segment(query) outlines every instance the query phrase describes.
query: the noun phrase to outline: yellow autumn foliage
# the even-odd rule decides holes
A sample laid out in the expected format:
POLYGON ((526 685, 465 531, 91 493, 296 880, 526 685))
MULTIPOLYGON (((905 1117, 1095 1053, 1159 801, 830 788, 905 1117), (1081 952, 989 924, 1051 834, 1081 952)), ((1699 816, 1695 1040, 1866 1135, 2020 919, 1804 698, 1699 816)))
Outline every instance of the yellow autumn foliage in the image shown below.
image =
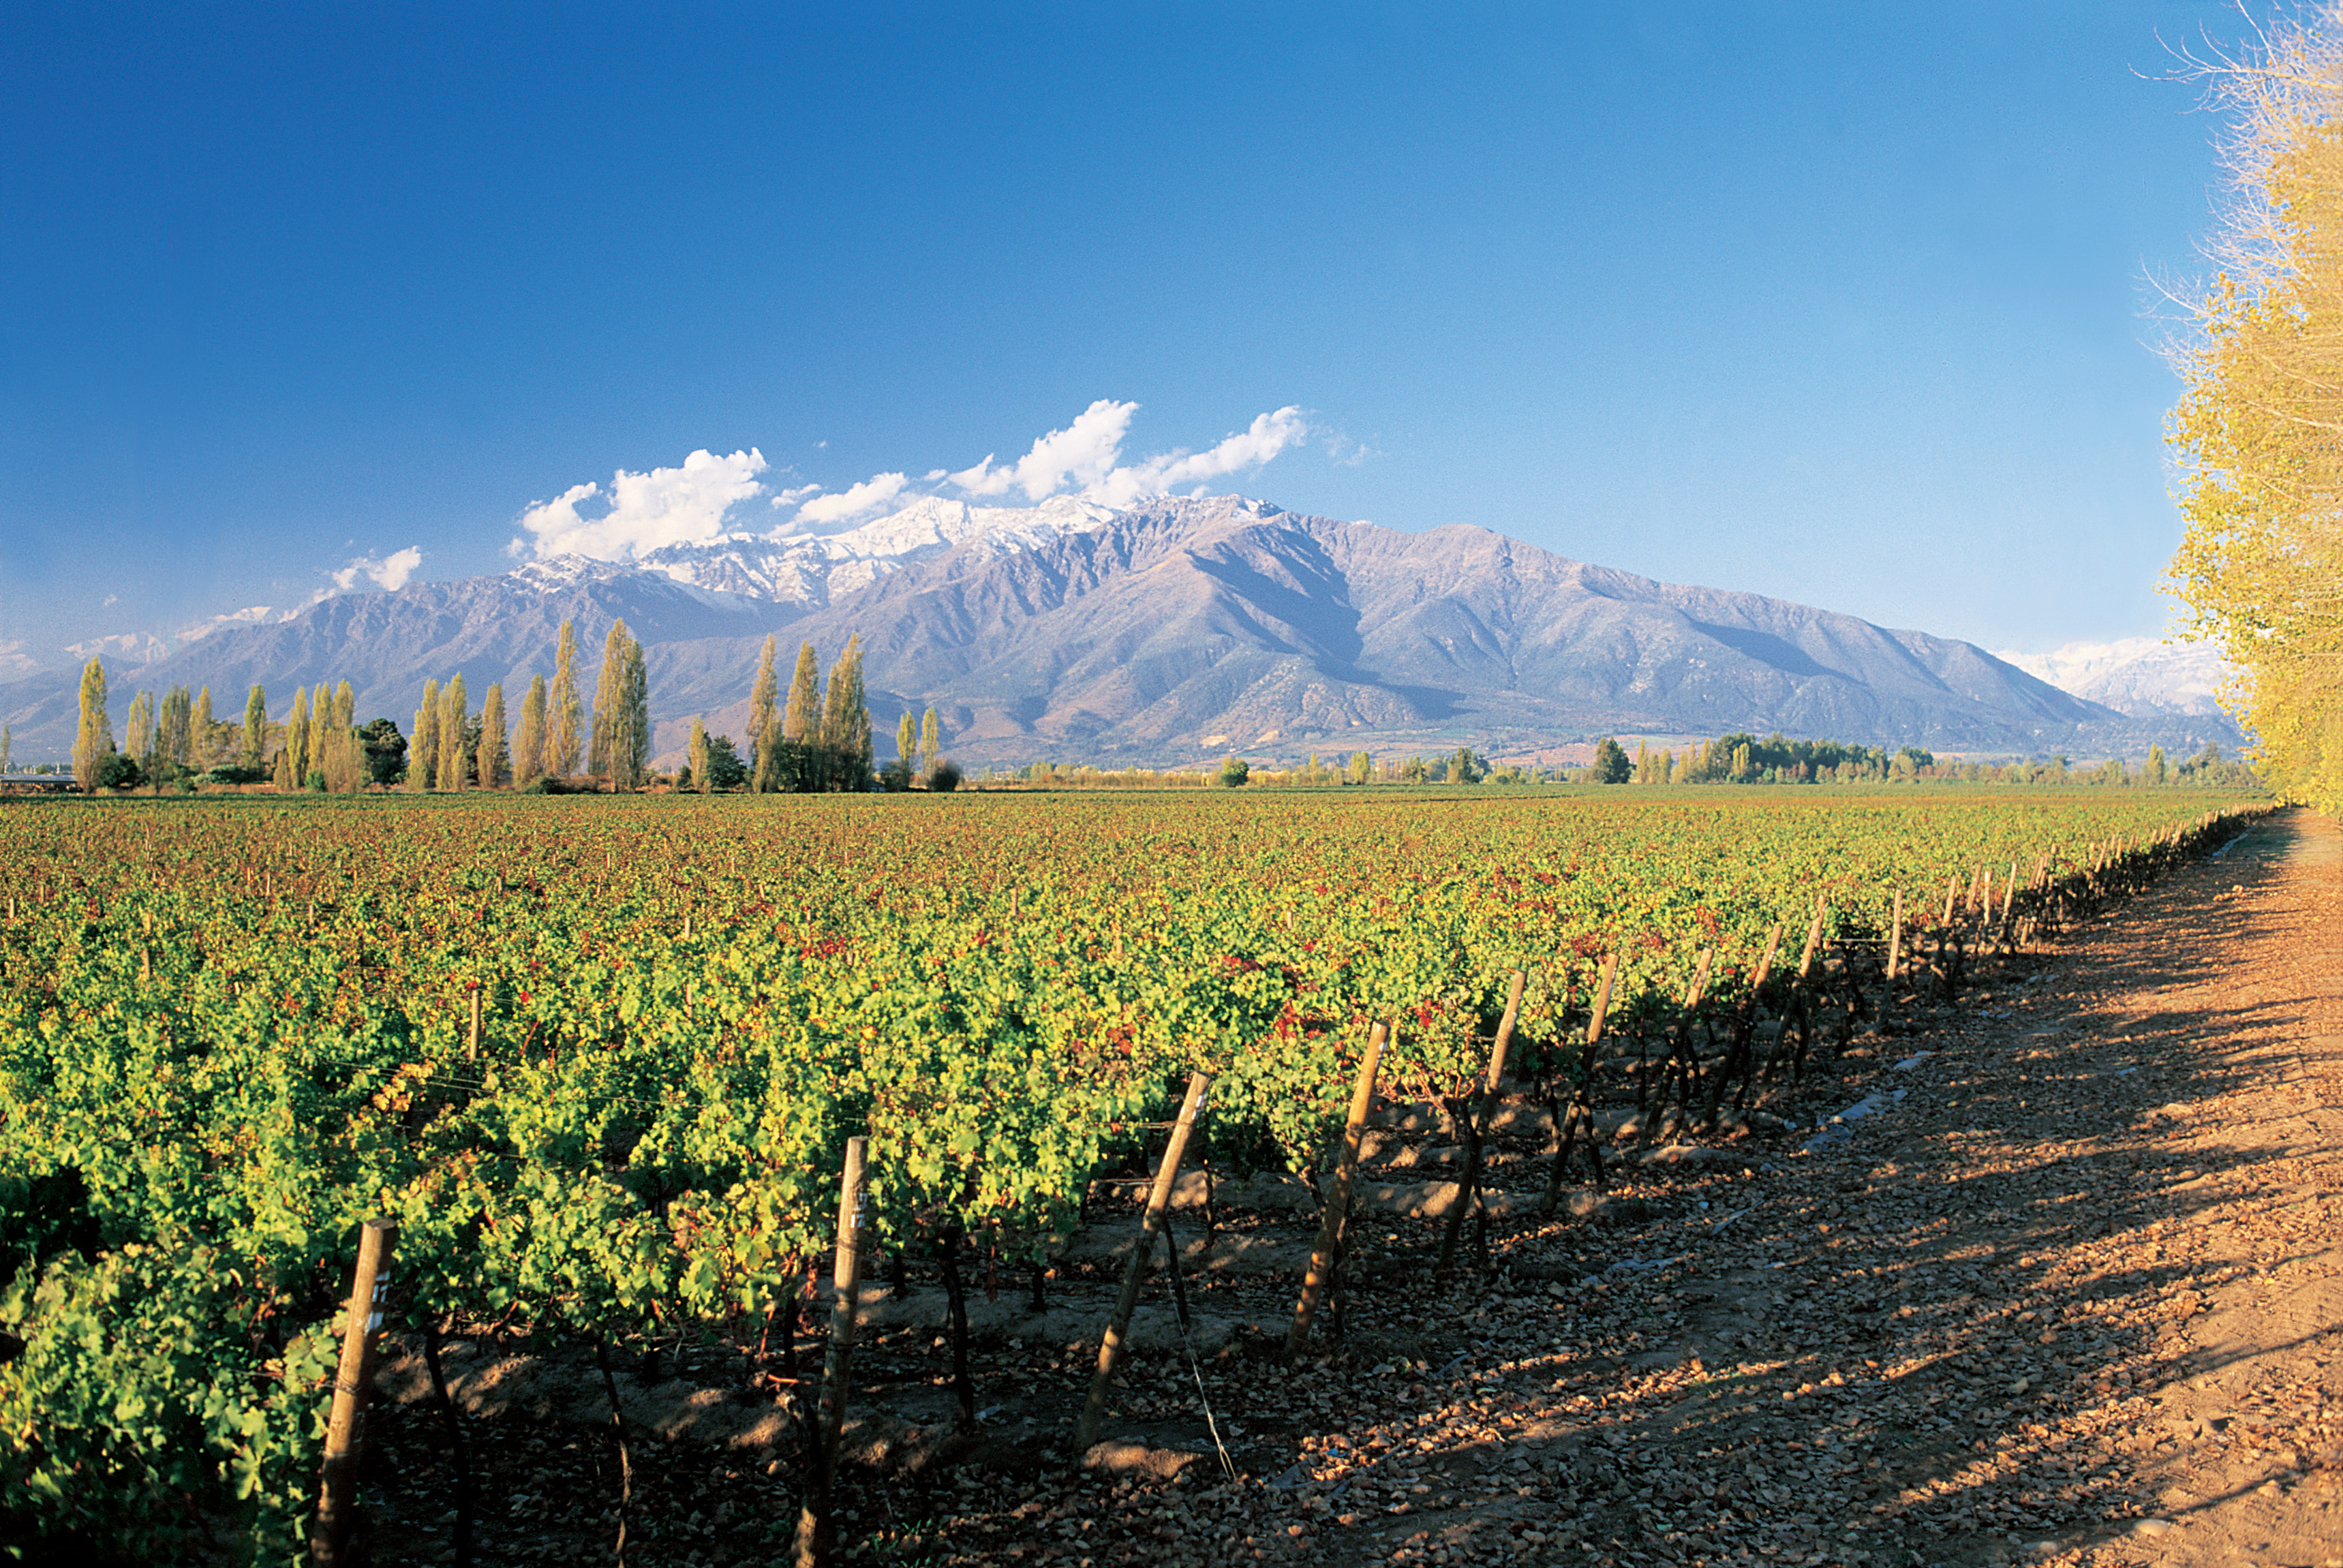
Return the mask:
POLYGON ((2250 55, 2191 63, 2231 116, 2225 149, 2231 176, 2229 199, 2209 248, 2222 271, 2193 309, 2198 332, 2178 360, 2187 390, 2169 417, 2167 437, 2179 457, 2178 498, 2187 527, 2168 574, 2196 634, 2215 640, 2238 674, 2227 702, 2257 739, 2256 765, 2274 791, 2330 810, 2343 809, 2343 8, 2328 8, 2264 34, 2250 55))

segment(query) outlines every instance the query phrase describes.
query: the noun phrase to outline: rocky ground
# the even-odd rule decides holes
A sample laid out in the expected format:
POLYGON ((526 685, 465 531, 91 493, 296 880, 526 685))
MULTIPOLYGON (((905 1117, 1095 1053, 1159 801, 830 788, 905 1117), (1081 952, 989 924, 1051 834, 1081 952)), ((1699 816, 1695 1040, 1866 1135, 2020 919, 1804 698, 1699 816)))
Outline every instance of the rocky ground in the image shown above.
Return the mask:
MULTIPOLYGON (((2343 1566, 2343 970, 2330 936, 2343 918, 2343 842, 2330 822, 2289 812, 2054 945, 1982 974, 1954 1010, 1915 1004, 1765 1108, 1798 1130, 1750 1128, 1717 1150, 1628 1165, 1553 1220, 1514 1201, 1493 1226, 1491 1279, 1429 1280, 1443 1189, 1419 1181, 1440 1158, 1417 1129, 1388 1129, 1339 1326, 1299 1368, 1272 1354, 1291 1310, 1307 1218, 1260 1186, 1179 1215, 1192 1319, 1186 1339, 1160 1301, 1145 1311, 1102 1448, 1084 1470, 1065 1452, 1129 1225, 1104 1219, 1061 1267, 1037 1314, 1023 1276, 975 1280, 977 1432, 956 1433, 935 1291, 871 1286, 841 1524, 850 1560, 900 1563, 1557 1563, 2268 1564, 2343 1566)), ((783 1554, 796 1517, 794 1432, 737 1356, 675 1352, 619 1379, 634 1465, 630 1563, 760 1563, 783 1554)), ((611 1549, 618 1480, 599 1372, 464 1342, 449 1358, 479 1474, 478 1562, 591 1561, 611 1549)), ((378 1563, 453 1561, 447 1436, 414 1358, 392 1358, 369 1475, 378 1563)), ((1494 1167, 1499 1187, 1535 1185, 1534 1127, 1494 1167)))

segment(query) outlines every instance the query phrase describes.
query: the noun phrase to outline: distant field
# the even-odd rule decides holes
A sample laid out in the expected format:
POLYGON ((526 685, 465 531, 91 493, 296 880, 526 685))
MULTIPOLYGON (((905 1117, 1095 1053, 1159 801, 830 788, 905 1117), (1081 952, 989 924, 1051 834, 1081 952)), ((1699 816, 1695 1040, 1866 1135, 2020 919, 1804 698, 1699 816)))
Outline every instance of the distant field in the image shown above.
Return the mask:
POLYGON ((2176 789, 1572 790, 733 798, 431 798, 25 802, 0 811, 0 1242, 10 1249, 0 1322, 34 1348, 0 1369, 0 1415, 17 1477, 51 1475, 63 1499, 10 1482, 17 1529, 175 1529, 163 1514, 126 1526, 139 1499, 216 1493, 278 1543, 314 1485, 326 1322, 347 1282, 352 1228, 369 1213, 398 1219, 398 1313, 610 1338, 689 1322, 756 1326, 829 1249, 843 1140, 870 1137, 872 1214, 882 1245, 967 1240, 1008 1259, 1038 1256, 1072 1223, 1092 1177, 1141 1148, 1192 1069, 1211 1071, 1216 1159, 1300 1169, 1334 1131, 1369 1020, 1397 1019, 1384 1091, 1433 1101, 1463 1094, 1481 1070, 1513 970, 1525 972, 1517 1074, 1564 1074, 1599 960, 1619 957, 1614 1020, 1669 1016, 1704 949, 1715 968, 1707 1006, 1732 1013, 1775 927, 1785 930, 1777 986, 1822 904, 1821 959, 1877 940, 1899 889, 1916 941, 1953 900, 1964 941, 1991 939, 2013 874, 2027 888, 2240 808, 2239 798, 2176 789), (180 1347, 166 1366, 145 1351, 164 1332, 180 1347))

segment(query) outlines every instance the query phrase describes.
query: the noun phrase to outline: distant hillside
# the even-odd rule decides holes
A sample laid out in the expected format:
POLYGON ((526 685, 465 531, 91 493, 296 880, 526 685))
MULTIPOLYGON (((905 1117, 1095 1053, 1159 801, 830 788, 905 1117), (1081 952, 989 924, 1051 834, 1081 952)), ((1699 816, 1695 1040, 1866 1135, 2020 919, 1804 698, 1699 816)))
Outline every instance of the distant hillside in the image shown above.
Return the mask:
MULTIPOLYGON (((496 576, 331 598, 277 623, 228 627, 138 670, 114 670, 114 691, 208 682, 223 716, 259 680, 281 713, 295 683, 351 679, 361 713, 408 721, 424 681, 462 668, 471 691, 548 671, 560 619, 577 619, 589 683, 609 621, 622 615, 646 647, 659 747, 672 749, 693 716, 739 735, 759 641, 779 631, 786 670, 799 638, 812 638, 827 663, 852 631, 863 636, 875 718, 883 734, 902 708, 938 707, 952 754, 970 763, 1050 757, 1134 764, 1186 761, 1232 749, 1260 757, 1472 746, 1503 754, 1605 733, 1711 735, 1741 729, 1953 750, 2094 751, 2094 737, 2128 735, 2138 721, 2046 682, 1973 646, 1755 595, 1671 585, 1567 559, 1470 525, 1411 534, 1222 498, 1151 500, 1120 512, 1074 501, 1020 511, 927 500, 878 523, 827 536, 741 537, 669 549, 624 568, 565 557, 496 576)), ((26 756, 70 746, 75 690, 70 674, 55 672, 0 688, 0 709, 26 756)))

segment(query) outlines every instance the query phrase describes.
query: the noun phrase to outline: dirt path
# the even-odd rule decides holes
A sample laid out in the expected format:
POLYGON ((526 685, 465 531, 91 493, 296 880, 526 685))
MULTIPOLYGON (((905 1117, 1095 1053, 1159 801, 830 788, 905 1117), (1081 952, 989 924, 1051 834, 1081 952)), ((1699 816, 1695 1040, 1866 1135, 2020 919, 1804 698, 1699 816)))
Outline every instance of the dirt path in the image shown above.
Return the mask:
MULTIPOLYGON (((2343 1564, 2343 843, 2333 823, 2297 811, 2278 818, 1968 1000, 1958 1016, 1938 1013, 1838 1093, 1887 1100, 1822 1148, 1743 1176, 1712 1176, 1668 1244, 1683 1262, 1541 1303, 1533 1291, 1474 1308, 1498 1324, 1472 1395, 1387 1431, 1397 1473, 1334 1493, 1348 1464, 1315 1466, 1325 1511, 1299 1508, 1301 1553, 1345 1563, 1524 1556, 1663 1563, 2343 1564)), ((1525 1236, 1514 1254, 1523 1272, 1554 1240, 1525 1236)), ((1682 1214, 1683 1187, 1641 1190, 1682 1214)))
POLYGON ((2227 859, 2243 862, 2202 935, 2217 939, 2211 962, 2194 966, 2186 981, 2158 992, 2157 969, 2182 981, 2187 921, 2157 921, 2155 937, 2128 966, 2127 988, 2108 999, 2157 1030, 2186 1075, 2156 1145, 2167 1159, 2198 1173, 2167 1193, 2173 1211, 2166 1220, 2201 1301, 2157 1369, 2156 1446, 2139 1477, 2157 1502, 2158 1523, 2142 1526, 2138 1555, 2149 1563, 2343 1564, 2343 840, 2333 823, 2298 813, 2253 835, 2227 859))

